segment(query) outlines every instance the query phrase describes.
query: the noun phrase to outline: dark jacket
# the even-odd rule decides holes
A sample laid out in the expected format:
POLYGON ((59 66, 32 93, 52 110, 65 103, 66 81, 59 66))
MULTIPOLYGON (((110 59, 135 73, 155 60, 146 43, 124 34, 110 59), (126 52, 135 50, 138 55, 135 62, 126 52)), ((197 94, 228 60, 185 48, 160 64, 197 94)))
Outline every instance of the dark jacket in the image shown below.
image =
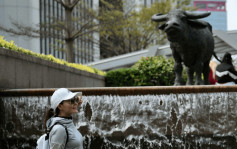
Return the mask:
POLYGON ((226 83, 231 82, 237 83, 237 72, 234 67, 234 66, 224 62, 220 64, 216 67, 216 71, 217 81, 218 83, 222 84, 226 83))

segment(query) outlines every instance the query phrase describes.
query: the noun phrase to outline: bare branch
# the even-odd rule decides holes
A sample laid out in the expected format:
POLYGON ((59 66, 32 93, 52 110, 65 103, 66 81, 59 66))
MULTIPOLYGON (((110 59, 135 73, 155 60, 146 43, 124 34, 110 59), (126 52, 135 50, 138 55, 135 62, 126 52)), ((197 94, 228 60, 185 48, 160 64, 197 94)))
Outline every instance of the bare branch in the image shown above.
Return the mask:
POLYGON ((54 0, 59 3, 64 7, 66 8, 67 7, 65 3, 65 2, 62 1, 64 0, 54 0))
POLYGON ((21 35, 29 37, 38 38, 40 37, 39 32, 39 30, 35 28, 28 26, 24 27, 19 24, 15 23, 11 23, 16 27, 14 29, 14 27, 12 28, 8 28, 0 26, 0 30, 4 31, 5 32, 10 33, 12 35, 21 35), (29 30, 33 31, 30 34, 29 30))
POLYGON ((67 3, 62 0, 54 0, 59 3, 66 9, 72 10, 78 3, 80 0, 75 0, 71 3, 70 4, 70 0, 67 2, 69 3, 67 3))
POLYGON ((77 5, 80 0, 74 0, 70 6, 68 7, 71 9, 72 9, 77 5))
POLYGON ((86 23, 80 27, 80 29, 73 32, 72 34, 72 38, 75 38, 73 39, 80 37, 78 36, 83 36, 83 35, 91 33, 97 31, 97 30, 96 26, 97 27, 100 25, 92 24, 90 23, 92 22, 88 22, 86 23))

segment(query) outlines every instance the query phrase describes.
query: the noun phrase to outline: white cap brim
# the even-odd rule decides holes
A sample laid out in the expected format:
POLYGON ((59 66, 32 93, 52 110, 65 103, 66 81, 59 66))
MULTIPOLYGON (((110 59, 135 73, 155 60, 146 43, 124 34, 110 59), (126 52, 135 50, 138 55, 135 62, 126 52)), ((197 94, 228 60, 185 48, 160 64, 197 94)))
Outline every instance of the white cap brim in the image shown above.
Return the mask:
POLYGON ((59 88, 61 89, 57 89, 53 94, 51 98, 51 108, 55 110, 60 103, 65 100, 68 100, 76 96, 82 96, 82 92, 74 92, 74 93, 65 88, 59 88))

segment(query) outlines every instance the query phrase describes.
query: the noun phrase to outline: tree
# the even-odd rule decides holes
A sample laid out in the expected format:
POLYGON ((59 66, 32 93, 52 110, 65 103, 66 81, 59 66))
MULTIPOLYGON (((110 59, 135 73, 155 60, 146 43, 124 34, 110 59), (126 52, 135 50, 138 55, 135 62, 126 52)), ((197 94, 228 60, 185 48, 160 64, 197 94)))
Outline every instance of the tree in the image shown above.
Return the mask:
POLYGON ((117 3, 117 5, 113 5, 103 0, 100 1, 104 4, 105 9, 101 10, 99 19, 100 23, 100 41, 101 45, 100 48, 102 57, 107 57, 124 54, 144 49, 151 45, 156 44, 165 44, 166 35, 162 32, 156 29, 157 23, 151 22, 151 15, 158 13, 167 13, 171 9, 176 8, 188 10, 193 9, 189 5, 191 0, 162 0, 151 5, 151 7, 145 7, 143 6, 139 8, 135 7, 137 6, 121 3, 117 3), (124 9, 115 9, 119 5, 126 6, 126 10, 124 9))
POLYGON ((85 4, 86 6, 86 4, 79 0, 53 0, 63 6, 64 13, 61 17, 61 19, 57 19, 57 18, 53 16, 49 16, 52 21, 50 22, 44 22, 38 25, 38 28, 37 26, 31 27, 33 26, 26 26, 12 22, 15 26, 15 28, 12 28, 0 27, 1 30, 11 33, 15 35, 22 35, 30 37, 53 38, 59 39, 57 40, 62 42, 63 45, 65 42, 66 48, 66 58, 68 62, 75 62, 75 58, 74 51, 75 53, 74 45, 74 41, 79 38, 84 41, 84 38, 91 39, 91 33, 95 31, 99 24, 95 23, 96 13, 91 9, 86 7, 85 4), (84 14, 82 15, 78 15, 78 17, 75 17, 74 13, 80 14, 84 14), (76 9, 74 9, 78 7, 79 7, 81 8, 76 9), (80 7, 84 5, 85 7, 80 7))
MULTIPOLYGON (((144 49, 153 44, 163 44, 165 41, 165 35, 160 31, 155 29, 157 24, 151 21, 151 16, 156 13, 166 13, 171 9, 173 5, 178 8, 189 9, 188 5, 191 0, 161 0, 150 7, 140 7, 138 12, 136 6, 134 6, 132 0, 127 0, 127 4, 123 4, 124 0, 100 0, 100 8, 99 15, 94 11, 86 7, 80 7, 87 5, 80 0, 52 0, 62 6, 64 10, 64 14, 61 19, 51 16, 51 22, 44 22, 38 25, 38 27, 26 26, 12 22, 17 29, 11 28, 0 27, 0 29, 15 35, 22 35, 31 37, 52 38, 57 39, 60 44, 66 44, 66 53, 68 62, 75 62, 75 58, 74 54, 75 50, 74 45, 76 39, 85 40, 89 40, 100 45, 101 54, 104 58, 127 53, 139 50, 144 49), (90 33, 97 32, 98 30, 100 34, 100 41, 95 41, 90 33), (74 13, 83 15, 75 16, 74 13)), ((58 49, 55 45, 53 48, 58 49)))
MULTIPOLYGON (((71 62, 75 62, 74 47, 73 49, 74 40, 79 37, 83 35, 87 34, 92 31, 94 31, 93 28, 94 27, 93 20, 94 19, 91 14, 92 13, 86 13, 87 15, 91 15, 87 18, 89 19, 86 23, 82 24, 81 25, 79 30, 76 26, 76 25, 73 24, 73 10, 76 6, 78 4, 79 0, 55 0, 62 5, 65 11, 65 19, 63 25, 62 23, 62 28, 65 31, 64 38, 66 44, 67 54, 67 61, 71 62)), ((57 24, 53 24, 58 27, 59 27, 57 22, 57 24)), ((85 12, 88 10, 84 11, 85 12)))

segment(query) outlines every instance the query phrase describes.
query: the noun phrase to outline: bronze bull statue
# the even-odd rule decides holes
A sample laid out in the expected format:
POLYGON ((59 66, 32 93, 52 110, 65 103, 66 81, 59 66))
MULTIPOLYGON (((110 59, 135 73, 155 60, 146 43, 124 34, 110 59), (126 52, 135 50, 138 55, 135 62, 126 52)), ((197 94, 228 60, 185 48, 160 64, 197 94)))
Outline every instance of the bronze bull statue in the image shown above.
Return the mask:
POLYGON ((164 30, 167 35, 167 37, 170 42, 170 47, 172 50, 172 54, 174 58, 175 62, 174 68, 175 74, 175 81, 174 85, 182 85, 183 83, 182 73, 183 69, 182 62, 186 66, 187 74, 187 80, 186 85, 193 85, 193 79, 195 72, 195 85, 209 84, 209 71, 210 73, 209 63, 211 58, 214 53, 214 41, 212 33, 212 29, 211 25, 207 22, 200 20, 196 20, 198 19, 206 17, 210 15, 210 12, 199 13, 191 12, 180 10, 173 10, 166 14, 161 14, 159 13, 152 16, 152 20, 156 22, 161 22, 165 21, 165 23, 159 26, 159 30, 164 30), (204 82, 202 79, 202 73, 204 77, 204 82))

